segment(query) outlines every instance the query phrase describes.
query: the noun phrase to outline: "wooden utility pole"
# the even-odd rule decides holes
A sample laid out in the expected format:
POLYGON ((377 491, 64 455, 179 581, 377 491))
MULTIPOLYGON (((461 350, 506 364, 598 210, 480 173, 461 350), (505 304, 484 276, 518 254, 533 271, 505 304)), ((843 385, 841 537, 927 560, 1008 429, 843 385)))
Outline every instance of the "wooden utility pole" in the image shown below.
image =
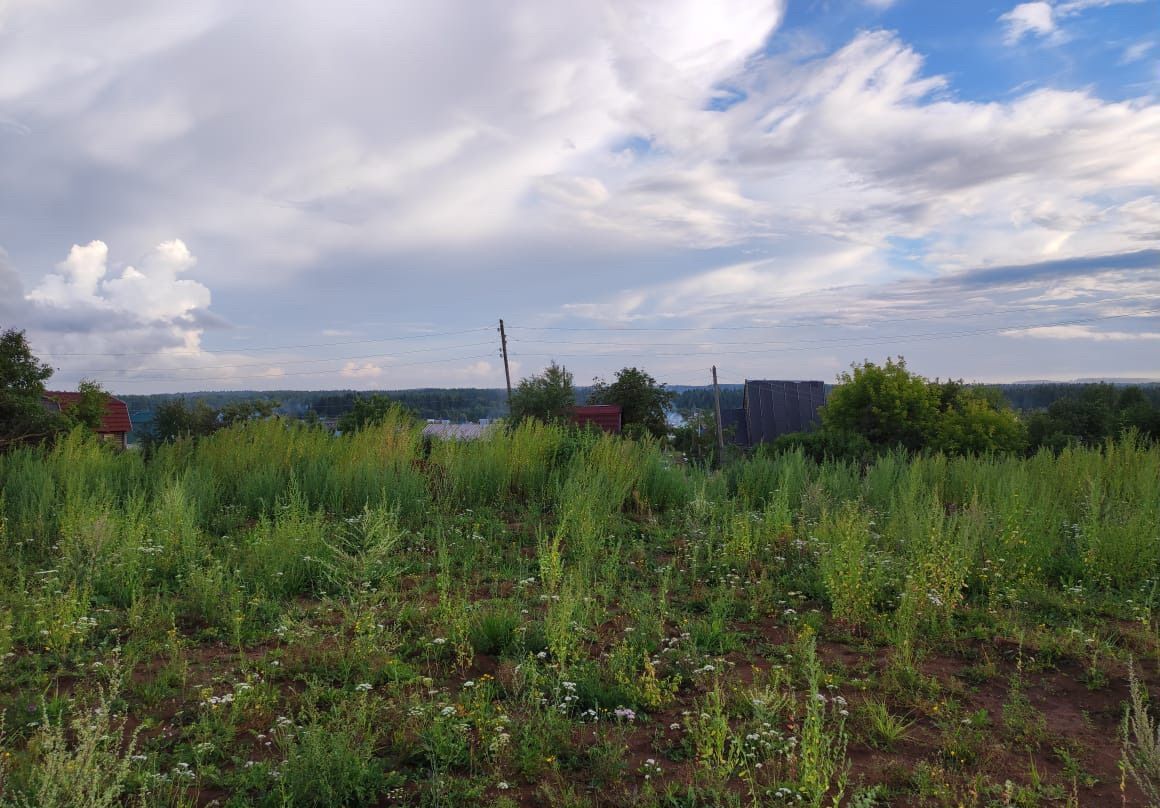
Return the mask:
POLYGON ((723 456, 724 450, 724 440, 721 408, 716 365, 711 367, 713 385, 715 409, 715 416, 717 436, 717 442, 719 458, 723 456))
POLYGON ((501 338, 501 348, 505 374, 507 393, 507 401, 509 408, 509 415, 510 413, 512 391, 505 328, 502 317, 499 321, 499 326, 498 330, 501 338))

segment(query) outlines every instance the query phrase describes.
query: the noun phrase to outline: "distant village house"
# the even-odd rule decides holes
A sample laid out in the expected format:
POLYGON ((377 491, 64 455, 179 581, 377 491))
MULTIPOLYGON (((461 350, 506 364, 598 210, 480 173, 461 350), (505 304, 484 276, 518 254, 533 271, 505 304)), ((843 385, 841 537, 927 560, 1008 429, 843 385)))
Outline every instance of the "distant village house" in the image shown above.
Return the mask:
POLYGON ((621 405, 612 404, 610 405, 582 405, 574 407, 572 414, 572 421, 580 427, 591 425, 611 434, 619 434, 622 429, 622 422, 623 418, 621 405))
MULTIPOLYGON (((126 403, 119 399, 110 396, 106 402, 101 422, 96 431, 101 439, 123 449, 127 447, 127 433, 132 430, 132 424, 126 403)), ((56 391, 46 391, 42 398, 45 407, 54 412, 65 412, 80 402, 81 394, 76 392, 56 391)))

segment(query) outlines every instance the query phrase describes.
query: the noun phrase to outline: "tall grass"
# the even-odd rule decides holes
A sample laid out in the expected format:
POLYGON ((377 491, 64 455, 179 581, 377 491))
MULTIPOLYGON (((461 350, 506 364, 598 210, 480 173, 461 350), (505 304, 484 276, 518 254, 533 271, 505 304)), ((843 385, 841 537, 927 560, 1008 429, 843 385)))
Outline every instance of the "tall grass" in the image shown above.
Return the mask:
POLYGON ((455 569, 502 559, 489 536, 516 520, 542 536, 540 552, 556 555, 526 562, 524 572, 546 564, 579 586, 613 585, 623 566, 624 538, 636 535, 635 524, 673 513, 672 525, 686 525, 688 582, 716 565, 753 569, 754 580, 813 581, 838 615, 855 624, 867 623, 876 611, 899 609, 894 622, 914 631, 945 624, 965 596, 1011 602, 1030 589, 1081 587, 1088 593, 1130 592, 1155 579, 1160 560, 1160 448, 1129 437, 1098 448, 1070 448, 1057 455, 963 457, 885 455, 865 470, 845 463, 815 463, 796 451, 744 460, 715 475, 679 466, 657 444, 534 424, 495 430, 478 441, 436 441, 426 448, 418 427, 394 415, 377 427, 337 438, 320 429, 274 420, 240 424, 201 441, 164 445, 148 460, 133 452, 117 453, 78 432, 47 450, 19 449, 0 457, 0 549, 9 561, 0 572, 5 591, 0 608, 13 616, 13 637, 55 613, 64 623, 80 597, 97 606, 130 607, 145 597, 171 592, 183 600, 178 615, 225 630, 258 599, 280 601, 350 588, 352 581, 388 581, 389 552, 406 532, 455 534, 455 569), (351 531, 366 517, 376 522, 370 533, 390 538, 351 542, 351 531), (53 596, 41 579, 57 582, 53 596), (373 564, 362 556, 376 546, 373 564))

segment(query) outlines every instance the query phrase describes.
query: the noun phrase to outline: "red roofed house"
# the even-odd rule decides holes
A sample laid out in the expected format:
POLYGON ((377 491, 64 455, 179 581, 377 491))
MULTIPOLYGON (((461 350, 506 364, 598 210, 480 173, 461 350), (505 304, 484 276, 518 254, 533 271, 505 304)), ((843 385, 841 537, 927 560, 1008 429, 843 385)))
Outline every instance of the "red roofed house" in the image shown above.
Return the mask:
POLYGON ((621 432, 622 426, 622 406, 617 404, 609 405, 581 405, 573 408, 572 417, 573 422, 582 427, 590 424, 608 433, 617 434, 621 432))
MULTIPOLYGON (((110 442, 122 449, 127 447, 126 435, 132 429, 132 425, 126 403, 110 396, 106 402, 105 411, 96 432, 105 441, 110 442)), ((80 401, 80 393, 70 392, 46 391, 43 396, 45 406, 54 411, 66 411, 80 401)))

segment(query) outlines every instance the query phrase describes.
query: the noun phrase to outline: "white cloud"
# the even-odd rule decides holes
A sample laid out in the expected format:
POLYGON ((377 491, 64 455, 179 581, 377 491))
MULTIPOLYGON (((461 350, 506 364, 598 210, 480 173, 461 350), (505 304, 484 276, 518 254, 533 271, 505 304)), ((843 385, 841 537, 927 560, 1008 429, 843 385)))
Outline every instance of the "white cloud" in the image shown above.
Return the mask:
POLYGON ((1006 27, 1005 40, 1008 44, 1016 44, 1026 35, 1049 36, 1057 31, 1053 7, 1048 2, 1038 1, 1022 3, 999 17, 1006 27))
POLYGON ((344 364, 340 374, 343 378, 362 380, 376 379, 384 375, 384 370, 380 365, 369 362, 360 363, 351 361, 344 364))
POLYGON ((198 281, 177 277, 192 270, 197 261, 182 240, 164 241, 144 256, 137 266, 126 265, 116 274, 111 273, 109 247, 97 239, 85 245, 73 245, 67 257, 16 302, 13 318, 27 328, 34 348, 63 372, 67 383, 82 375, 107 380, 120 378, 123 371, 154 373, 176 368, 193 369, 219 361, 231 361, 231 357, 203 352, 201 338, 208 324, 221 324, 209 310, 211 295, 209 289, 198 281))
POLYGON ((197 263, 182 240, 172 240, 160 244, 146 256, 140 270, 127 265, 118 277, 106 279, 108 268, 108 246, 100 240, 83 246, 73 245, 66 260, 59 265, 57 273, 48 275, 27 296, 28 300, 40 305, 65 310, 104 310, 123 315, 131 321, 157 322, 192 321, 195 312, 209 308, 211 298, 209 289, 197 281, 178 279, 178 275, 189 270, 197 263))
POLYGON ((1110 341, 1116 342, 1149 341, 1160 340, 1160 332, 1147 332, 1101 331, 1091 326, 1081 325, 1066 325, 1064 326, 1049 326, 1007 331, 1003 332, 1005 336, 1060 340, 1090 340, 1099 342, 1110 341))
POLYGON ((1125 4, 1136 4, 1146 0, 1057 0, 1053 3, 1041 0, 1021 3, 999 17, 1005 28, 1005 42, 1010 45, 1015 45, 1027 35, 1033 35, 1045 38, 1054 43, 1064 42, 1067 38, 1060 26, 1060 19, 1076 16, 1090 9, 1125 4))
POLYGON ((1120 59, 1120 64, 1129 64, 1143 59, 1155 46, 1155 42, 1150 40, 1144 40, 1132 44, 1125 48, 1120 59))
MULTIPOLYGON (((1094 89, 1023 92, 987 104, 961 99, 954 78, 929 72, 920 53, 890 31, 864 31, 833 51, 774 43, 786 3, 775 0, 565 3, 487 0, 463 6, 288 2, 281 5, 209 3, 185 10, 129 0, 126 14, 76 0, 8 3, 0 17, 0 185, 0 217, 11 223, 5 246, 20 259, 27 306, 56 349, 81 330, 106 349, 183 352, 208 368, 247 360, 199 355, 212 289, 245 317, 265 313, 291 336, 266 342, 293 344, 345 336, 347 321, 371 338, 409 317, 479 322, 499 313, 526 320, 543 311, 603 322, 770 316, 785 300, 814 312, 814 298, 845 306, 866 298, 830 290, 853 285, 892 289, 907 276, 1142 250, 1160 245, 1160 106, 1147 98, 1105 102, 1094 89), (39 278, 70 242, 35 260, 49 214, 62 234, 96 233, 133 255, 180 232, 198 250, 200 265, 174 243, 125 268, 96 243, 77 248, 51 277, 39 278)), ((359 359, 297 369, 294 355, 263 356, 236 374, 274 366, 316 382, 358 378, 420 383, 489 378, 484 362, 409 366, 359 359)), ((1014 38, 1062 37, 1070 20, 1101 2, 1022 3, 1002 18, 1014 38)), ((1086 289, 1074 283, 1052 291, 1084 298, 1086 289)))

